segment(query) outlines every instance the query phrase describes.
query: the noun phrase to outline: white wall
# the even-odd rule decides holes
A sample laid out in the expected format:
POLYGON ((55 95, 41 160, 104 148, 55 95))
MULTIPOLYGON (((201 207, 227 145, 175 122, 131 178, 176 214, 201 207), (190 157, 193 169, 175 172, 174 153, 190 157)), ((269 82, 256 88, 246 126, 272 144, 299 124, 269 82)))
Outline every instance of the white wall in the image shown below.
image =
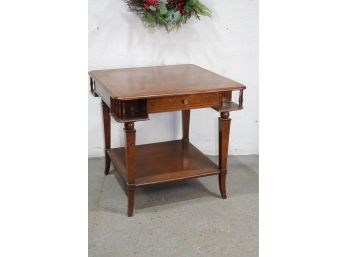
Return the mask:
MULTIPOLYGON (((232 118, 229 154, 258 154, 258 0, 200 0, 213 11, 213 19, 204 18, 200 21, 192 19, 177 32, 168 34, 164 31, 158 31, 153 34, 148 33, 143 27, 139 18, 127 10, 127 6, 120 0, 89 0, 89 70, 97 69, 144 66, 191 63, 195 64, 247 85, 244 96, 244 110, 230 113, 232 118)), ((137 134, 137 144, 141 144, 176 139, 181 137, 181 114, 177 112, 150 115, 150 121, 135 123, 137 134)), ((218 113, 210 109, 200 109, 191 111, 190 141, 206 154, 218 154, 218 126, 217 121, 218 113)), ((102 118, 100 99, 92 97, 89 93, 88 103, 89 107, 89 156, 103 156, 103 141, 102 118)), ((123 134, 122 125, 112 121, 112 147, 117 147, 123 144, 123 134)))

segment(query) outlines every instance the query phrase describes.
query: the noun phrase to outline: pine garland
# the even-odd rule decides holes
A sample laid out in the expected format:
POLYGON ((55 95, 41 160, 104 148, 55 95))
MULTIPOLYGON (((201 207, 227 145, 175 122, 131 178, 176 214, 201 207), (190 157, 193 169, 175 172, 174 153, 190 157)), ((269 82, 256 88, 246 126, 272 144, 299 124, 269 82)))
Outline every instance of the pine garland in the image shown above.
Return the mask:
POLYGON ((182 25, 186 23, 192 16, 198 19, 202 16, 212 17, 210 10, 198 0, 124 0, 127 4, 130 10, 140 17, 143 22, 145 27, 152 31, 159 27, 163 27, 169 32, 179 29, 182 25))

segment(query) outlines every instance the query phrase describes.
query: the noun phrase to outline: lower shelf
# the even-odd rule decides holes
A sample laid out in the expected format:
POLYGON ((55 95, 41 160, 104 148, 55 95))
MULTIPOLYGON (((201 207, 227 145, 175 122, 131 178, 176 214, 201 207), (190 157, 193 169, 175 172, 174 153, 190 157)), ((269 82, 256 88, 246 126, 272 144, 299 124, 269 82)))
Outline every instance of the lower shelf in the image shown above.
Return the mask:
MULTIPOLYGON (((135 186, 138 187, 187 179, 220 174, 218 166, 208 158, 194 146, 189 142, 181 140, 177 140, 175 141, 156 143, 136 146, 136 159, 135 186)), ((127 174, 125 156, 125 147, 107 150, 107 153, 111 160, 123 179, 127 182, 127 174)))

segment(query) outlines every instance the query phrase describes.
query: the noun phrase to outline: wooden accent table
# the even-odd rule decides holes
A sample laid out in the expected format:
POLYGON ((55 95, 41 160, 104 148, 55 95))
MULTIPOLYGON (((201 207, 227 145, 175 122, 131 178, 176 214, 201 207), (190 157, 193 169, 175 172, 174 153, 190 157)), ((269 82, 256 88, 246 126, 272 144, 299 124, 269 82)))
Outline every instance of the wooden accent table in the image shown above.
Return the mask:
POLYGON ((128 217, 133 215, 135 188, 163 183, 214 175, 218 175, 221 198, 226 199, 226 185, 227 163, 230 123, 229 112, 243 109, 243 90, 247 88, 241 84, 194 65, 174 65, 166 66, 89 71, 91 92, 95 96, 102 97, 105 147, 105 175, 109 173, 111 161, 114 165, 125 183, 128 199, 128 217), (219 162, 218 166, 209 159, 193 145, 189 141, 190 110, 198 108, 211 108, 221 113, 219 120, 219 162), (167 112, 182 111, 182 140, 177 140, 136 146, 136 133, 134 122, 148 120, 151 113, 167 112), (125 147, 110 149, 111 127, 110 115, 118 122, 124 123, 125 141, 125 147), (239 103, 232 102, 232 92, 239 92, 239 103))

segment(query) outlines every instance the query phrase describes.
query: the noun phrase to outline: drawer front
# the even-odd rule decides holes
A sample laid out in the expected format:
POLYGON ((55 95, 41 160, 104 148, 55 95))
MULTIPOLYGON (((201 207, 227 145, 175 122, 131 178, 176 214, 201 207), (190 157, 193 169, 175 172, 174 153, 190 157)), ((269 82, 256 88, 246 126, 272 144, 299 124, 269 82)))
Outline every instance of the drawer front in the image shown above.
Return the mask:
POLYGON ((183 110, 198 108, 213 107, 220 105, 220 97, 218 91, 213 93, 207 93, 190 95, 174 96, 154 98, 148 98, 148 113, 165 112, 183 110))

